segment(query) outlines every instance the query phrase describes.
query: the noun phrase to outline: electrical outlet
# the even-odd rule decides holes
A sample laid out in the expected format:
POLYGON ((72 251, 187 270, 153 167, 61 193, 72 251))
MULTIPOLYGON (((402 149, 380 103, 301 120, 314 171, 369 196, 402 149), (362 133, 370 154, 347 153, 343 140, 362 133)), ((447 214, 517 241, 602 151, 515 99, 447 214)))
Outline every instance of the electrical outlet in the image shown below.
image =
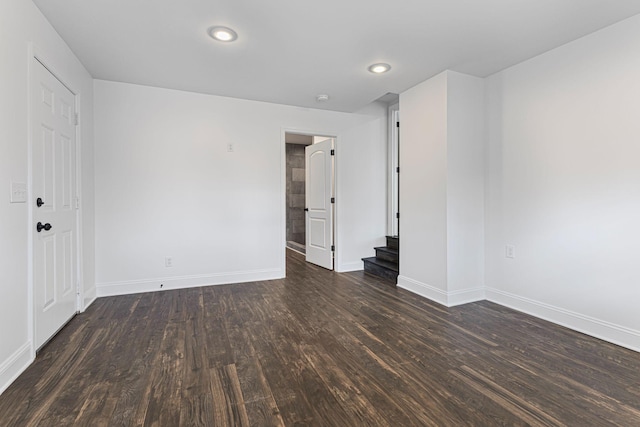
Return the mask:
POLYGON ((228 143, 227 146, 227 151, 230 152, 234 152, 234 145, 232 143, 228 143))
POLYGON ((165 267, 167 267, 168 268, 173 266, 173 262, 172 257, 168 256, 166 257, 165 258, 165 267))
POLYGON ((506 245, 505 248, 505 257, 508 258, 514 259, 515 257, 515 247, 512 245, 506 245))

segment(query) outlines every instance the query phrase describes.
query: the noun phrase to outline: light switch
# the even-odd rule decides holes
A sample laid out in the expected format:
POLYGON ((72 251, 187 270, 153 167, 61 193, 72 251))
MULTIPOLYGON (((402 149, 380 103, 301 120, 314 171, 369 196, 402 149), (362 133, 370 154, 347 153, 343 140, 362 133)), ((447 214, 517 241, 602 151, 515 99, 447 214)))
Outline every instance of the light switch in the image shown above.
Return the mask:
POLYGON ((506 245, 505 248, 505 257, 508 258, 514 259, 515 257, 515 246, 511 245, 506 245))
POLYGON ((10 203, 26 203, 27 199, 27 187, 26 183, 11 181, 11 186, 10 203))

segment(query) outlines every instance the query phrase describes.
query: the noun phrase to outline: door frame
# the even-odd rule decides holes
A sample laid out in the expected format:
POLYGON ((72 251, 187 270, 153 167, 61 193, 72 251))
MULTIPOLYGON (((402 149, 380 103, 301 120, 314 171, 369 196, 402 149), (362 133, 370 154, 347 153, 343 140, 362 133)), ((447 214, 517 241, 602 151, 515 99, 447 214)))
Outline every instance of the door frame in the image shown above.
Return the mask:
POLYGON ((306 129, 286 128, 281 128, 281 172, 280 194, 281 200, 281 236, 280 251, 281 257, 280 262, 282 273, 282 277, 286 277, 286 175, 286 133, 290 133, 311 136, 320 136, 334 139, 334 146, 335 154, 333 157, 333 187, 335 202, 333 205, 333 233, 335 250, 333 254, 334 258, 334 266, 333 271, 338 271, 339 249, 340 249, 338 236, 339 224, 338 220, 339 214, 339 200, 338 193, 339 185, 338 162, 339 152, 338 133, 329 131, 315 131, 306 129))
MULTIPOLYGON (((27 186, 28 190, 27 211, 27 247, 28 317, 28 337, 30 344, 32 357, 36 356, 35 339, 36 318, 35 301, 34 258, 35 257, 33 215, 34 208, 33 185, 33 104, 32 106, 33 92, 34 61, 38 61, 74 95, 75 113, 79 115, 81 98, 80 91, 62 74, 48 55, 31 41, 28 45, 27 73, 28 79, 27 98, 27 124, 28 128, 27 139, 27 186)), ((83 312, 84 308, 83 254, 82 214, 83 210, 81 194, 82 150, 81 136, 82 124, 80 120, 75 127, 76 139, 76 181, 75 185, 76 213, 76 313, 83 312)))
POLYGON ((399 123, 399 103, 391 105, 388 109, 388 127, 389 131, 388 140, 388 182, 387 231, 388 235, 393 236, 399 234, 399 221, 396 216, 400 209, 399 204, 399 174, 396 169, 399 165, 399 132, 396 123, 399 123))

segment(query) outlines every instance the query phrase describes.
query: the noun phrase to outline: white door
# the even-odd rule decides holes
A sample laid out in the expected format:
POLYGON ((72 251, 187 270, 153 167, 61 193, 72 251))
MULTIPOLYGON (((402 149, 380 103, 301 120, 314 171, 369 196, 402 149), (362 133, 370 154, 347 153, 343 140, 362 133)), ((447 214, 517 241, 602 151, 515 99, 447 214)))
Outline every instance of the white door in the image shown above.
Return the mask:
POLYGON ((75 96, 37 60, 33 59, 32 102, 32 149, 33 247, 35 330, 35 348, 39 348, 51 338, 76 312, 76 258, 76 234, 77 226, 76 207, 76 141, 75 96))
POLYGON ((333 158, 331 154, 333 147, 333 139, 328 139, 322 142, 307 146, 305 150, 306 170, 306 251, 306 260, 328 269, 333 269, 333 205, 331 201, 333 190, 333 158))

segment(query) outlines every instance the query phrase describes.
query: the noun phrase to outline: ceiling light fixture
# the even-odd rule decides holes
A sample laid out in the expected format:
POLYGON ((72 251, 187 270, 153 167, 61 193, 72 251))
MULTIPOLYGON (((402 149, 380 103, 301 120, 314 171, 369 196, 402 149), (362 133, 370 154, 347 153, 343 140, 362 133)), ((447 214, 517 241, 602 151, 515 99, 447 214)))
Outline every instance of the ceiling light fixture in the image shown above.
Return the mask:
POLYGON ((392 67, 388 64, 384 63, 375 63, 377 64, 370 65, 368 68, 369 71, 376 74, 380 74, 388 72, 391 68, 392 67))
POLYGON ((210 36, 216 40, 224 42, 230 42, 235 41, 238 37, 237 33, 233 30, 227 27, 221 26, 215 26, 210 28, 208 32, 210 36))
POLYGON ((329 100, 329 96, 325 94, 320 94, 316 96, 316 102, 325 102, 329 100))

